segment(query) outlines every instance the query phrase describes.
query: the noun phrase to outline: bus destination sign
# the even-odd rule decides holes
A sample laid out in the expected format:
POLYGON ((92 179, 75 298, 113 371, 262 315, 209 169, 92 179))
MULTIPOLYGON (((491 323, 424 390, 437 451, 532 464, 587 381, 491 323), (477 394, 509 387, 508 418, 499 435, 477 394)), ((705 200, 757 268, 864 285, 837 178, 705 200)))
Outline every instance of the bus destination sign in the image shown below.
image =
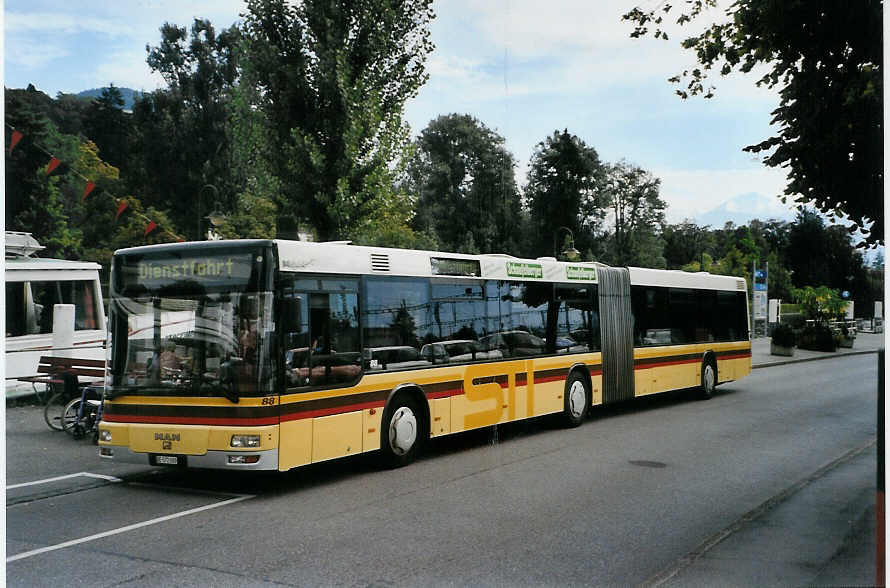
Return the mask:
POLYGON ((124 289, 137 285, 152 291, 173 286, 191 288, 197 287, 203 288, 233 287, 240 289, 246 286, 251 279, 254 265, 254 252, 232 254, 184 256, 124 256, 119 267, 120 285, 124 289))
POLYGON ((566 277, 570 280, 588 281, 597 282, 597 275, 596 268, 591 266, 576 266, 568 265, 566 268, 566 277))
POLYGON ((510 277, 523 278, 543 278, 543 269, 541 264, 522 262, 506 262, 507 275, 510 277))

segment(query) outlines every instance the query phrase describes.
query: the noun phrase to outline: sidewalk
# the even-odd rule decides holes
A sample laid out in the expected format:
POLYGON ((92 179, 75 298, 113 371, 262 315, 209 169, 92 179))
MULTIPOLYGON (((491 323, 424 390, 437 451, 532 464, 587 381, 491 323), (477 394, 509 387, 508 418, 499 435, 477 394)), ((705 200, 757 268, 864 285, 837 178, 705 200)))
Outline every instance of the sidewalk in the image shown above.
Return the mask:
POLYGON ((840 348, 835 352, 825 352, 805 350, 795 348, 793 357, 776 356, 770 354, 770 338, 766 337, 754 339, 752 343, 752 364, 754 369, 812 360, 828 359, 844 355, 871 353, 876 353, 878 349, 883 348, 885 343, 884 333, 875 334, 871 333, 859 333, 855 340, 853 348, 840 348))
MULTIPOLYGON (((874 443, 852 450, 748 513, 733 525, 705 541, 675 567, 651 582, 657 586, 870 586, 876 583, 876 506, 875 469, 878 447, 874 443)), ((755 339, 752 343, 752 364, 755 369, 856 354, 875 353, 884 346, 884 334, 859 333, 852 349, 843 348, 834 353, 795 349, 793 358, 770 355, 770 338, 755 339)))

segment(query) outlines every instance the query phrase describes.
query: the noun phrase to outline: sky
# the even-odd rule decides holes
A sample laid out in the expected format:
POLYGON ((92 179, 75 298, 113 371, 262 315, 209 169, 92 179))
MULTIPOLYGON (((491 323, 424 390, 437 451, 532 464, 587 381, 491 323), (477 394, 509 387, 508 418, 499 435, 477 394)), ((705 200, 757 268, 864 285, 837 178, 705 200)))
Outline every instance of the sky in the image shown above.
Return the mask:
MULTIPOLYGON (((794 213, 778 199, 787 181, 784 172, 763 166, 758 157, 742 152, 742 147, 767 138, 777 130, 770 126, 770 112, 779 104, 776 91, 755 87, 756 73, 715 78, 716 97, 680 99, 666 79, 694 65, 694 56, 680 47, 680 40, 697 29, 671 29, 670 41, 629 38, 633 26, 620 20, 620 15, 638 4, 645 9, 658 4, 658 0, 435 0, 431 35, 436 47, 427 62, 429 81, 406 107, 405 116, 416 135, 437 115, 467 112, 501 135, 518 162, 517 179, 522 185, 535 146, 556 130, 568 130, 597 151, 602 161, 613 163, 624 160, 650 171, 662 181, 661 195, 668 204, 667 219, 671 222, 708 218, 715 209, 751 213, 760 218, 793 219, 794 213)), ((188 27, 194 17, 208 18, 218 27, 226 27, 237 21, 246 4, 239 0, 131 0, 108 2, 93 0, 6 0, 4 7, 4 84, 10 88, 23 88, 30 83, 51 96, 109 85, 149 91, 164 85, 145 63, 146 45, 159 43, 159 28, 165 21, 188 27)), ((723 16, 718 9, 697 27, 723 16)))

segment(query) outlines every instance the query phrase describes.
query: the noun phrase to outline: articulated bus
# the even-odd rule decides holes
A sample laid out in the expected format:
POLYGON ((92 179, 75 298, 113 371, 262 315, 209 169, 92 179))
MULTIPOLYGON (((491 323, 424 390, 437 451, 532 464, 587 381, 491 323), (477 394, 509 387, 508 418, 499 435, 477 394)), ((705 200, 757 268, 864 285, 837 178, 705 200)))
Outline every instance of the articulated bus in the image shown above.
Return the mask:
POLYGON ((717 384, 741 378, 752 370, 745 280, 713 275, 495 255, 471 255, 278 240, 240 240, 144 246, 115 252, 110 287, 110 353, 99 452, 103 458, 151 465, 279 471, 363 452, 377 452, 392 467, 412 462, 424 442, 444 435, 554 413, 569 426, 579 425, 593 406, 671 390, 691 388, 707 399, 717 384))

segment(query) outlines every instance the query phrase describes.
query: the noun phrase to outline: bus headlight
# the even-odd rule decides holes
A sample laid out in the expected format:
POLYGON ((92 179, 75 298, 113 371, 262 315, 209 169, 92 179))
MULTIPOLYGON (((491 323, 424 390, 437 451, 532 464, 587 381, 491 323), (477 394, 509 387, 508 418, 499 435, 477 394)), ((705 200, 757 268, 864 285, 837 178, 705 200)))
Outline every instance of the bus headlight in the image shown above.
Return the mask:
POLYGON ((99 440, 105 442, 112 442, 112 431, 104 429, 100 429, 99 434, 99 440))
POLYGON ((232 435, 230 447, 253 448, 260 447, 260 435, 232 435))

